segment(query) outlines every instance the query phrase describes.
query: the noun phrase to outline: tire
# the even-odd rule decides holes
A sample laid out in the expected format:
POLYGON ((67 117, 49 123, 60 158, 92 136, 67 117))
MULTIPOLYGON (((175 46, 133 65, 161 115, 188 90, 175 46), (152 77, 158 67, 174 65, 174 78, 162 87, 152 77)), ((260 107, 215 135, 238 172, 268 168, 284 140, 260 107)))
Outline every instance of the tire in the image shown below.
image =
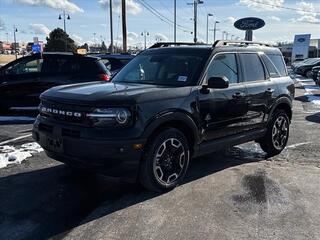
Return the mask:
POLYGON ((184 179, 190 160, 190 153, 188 141, 183 133, 174 128, 166 128, 154 137, 146 146, 140 168, 139 179, 142 186, 151 191, 160 192, 164 192, 172 189, 179 185, 184 179))
POLYGON ((284 110, 276 110, 273 114, 267 128, 266 136, 258 141, 263 151, 265 151, 269 157, 274 156, 280 154, 287 144, 289 136, 289 128, 290 122, 288 116, 284 110))

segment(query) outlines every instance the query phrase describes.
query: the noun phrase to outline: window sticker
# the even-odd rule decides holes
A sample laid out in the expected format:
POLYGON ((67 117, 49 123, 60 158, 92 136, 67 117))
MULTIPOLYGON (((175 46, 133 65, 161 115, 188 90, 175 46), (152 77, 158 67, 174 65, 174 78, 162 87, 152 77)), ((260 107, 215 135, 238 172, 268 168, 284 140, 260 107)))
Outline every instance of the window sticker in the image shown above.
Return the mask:
POLYGON ((178 79, 179 82, 186 82, 187 80, 187 76, 179 76, 178 79))

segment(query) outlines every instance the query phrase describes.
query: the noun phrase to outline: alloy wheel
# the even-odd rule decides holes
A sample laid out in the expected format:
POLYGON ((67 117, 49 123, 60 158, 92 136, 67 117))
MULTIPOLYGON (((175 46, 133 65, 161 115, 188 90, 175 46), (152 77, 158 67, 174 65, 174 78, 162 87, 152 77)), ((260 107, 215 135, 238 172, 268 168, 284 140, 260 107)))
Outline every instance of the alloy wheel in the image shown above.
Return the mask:
POLYGON ((272 142, 274 146, 277 150, 281 150, 285 147, 288 137, 288 130, 289 128, 288 123, 285 117, 283 116, 279 116, 275 121, 272 130, 272 142))
POLYGON ((181 175, 183 171, 185 165, 187 161, 188 156, 182 143, 178 139, 174 138, 169 138, 164 141, 159 147, 156 152, 153 163, 153 168, 154 174, 158 182, 165 185, 169 185, 176 181, 181 175))

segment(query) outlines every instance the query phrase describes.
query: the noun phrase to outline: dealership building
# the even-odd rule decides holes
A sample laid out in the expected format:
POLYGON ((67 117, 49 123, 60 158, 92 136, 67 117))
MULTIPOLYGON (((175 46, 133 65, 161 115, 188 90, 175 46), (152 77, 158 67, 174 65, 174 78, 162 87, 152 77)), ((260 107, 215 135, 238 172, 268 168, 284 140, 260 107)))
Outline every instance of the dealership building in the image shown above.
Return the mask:
MULTIPOLYGON (((310 42, 309 46, 309 50, 308 57, 311 58, 316 57, 320 57, 320 48, 319 50, 320 44, 320 39, 311 39, 310 42)), ((290 43, 286 44, 281 44, 279 47, 285 58, 286 62, 291 62, 292 58, 294 43, 290 43)))

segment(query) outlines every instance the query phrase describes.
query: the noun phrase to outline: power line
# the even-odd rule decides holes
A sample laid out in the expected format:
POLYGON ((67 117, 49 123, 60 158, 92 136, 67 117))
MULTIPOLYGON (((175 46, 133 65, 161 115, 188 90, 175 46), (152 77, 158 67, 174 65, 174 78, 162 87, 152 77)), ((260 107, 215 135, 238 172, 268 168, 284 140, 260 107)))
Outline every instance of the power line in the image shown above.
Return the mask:
MULTIPOLYGON (((143 0, 136 0, 138 1, 150 12, 155 16, 161 20, 162 21, 166 23, 171 26, 175 25, 174 24, 174 22, 170 19, 165 16, 152 7, 151 5, 147 3, 143 0)), ((179 24, 177 24, 177 28, 185 32, 191 32, 191 30, 179 24)))
POLYGON ((305 10, 296 8, 281 6, 267 3, 258 1, 256 0, 251 0, 251 2, 259 4, 264 5, 275 8, 290 10, 295 11, 303 12, 307 13, 320 14, 320 12, 316 12, 309 10, 305 10))

